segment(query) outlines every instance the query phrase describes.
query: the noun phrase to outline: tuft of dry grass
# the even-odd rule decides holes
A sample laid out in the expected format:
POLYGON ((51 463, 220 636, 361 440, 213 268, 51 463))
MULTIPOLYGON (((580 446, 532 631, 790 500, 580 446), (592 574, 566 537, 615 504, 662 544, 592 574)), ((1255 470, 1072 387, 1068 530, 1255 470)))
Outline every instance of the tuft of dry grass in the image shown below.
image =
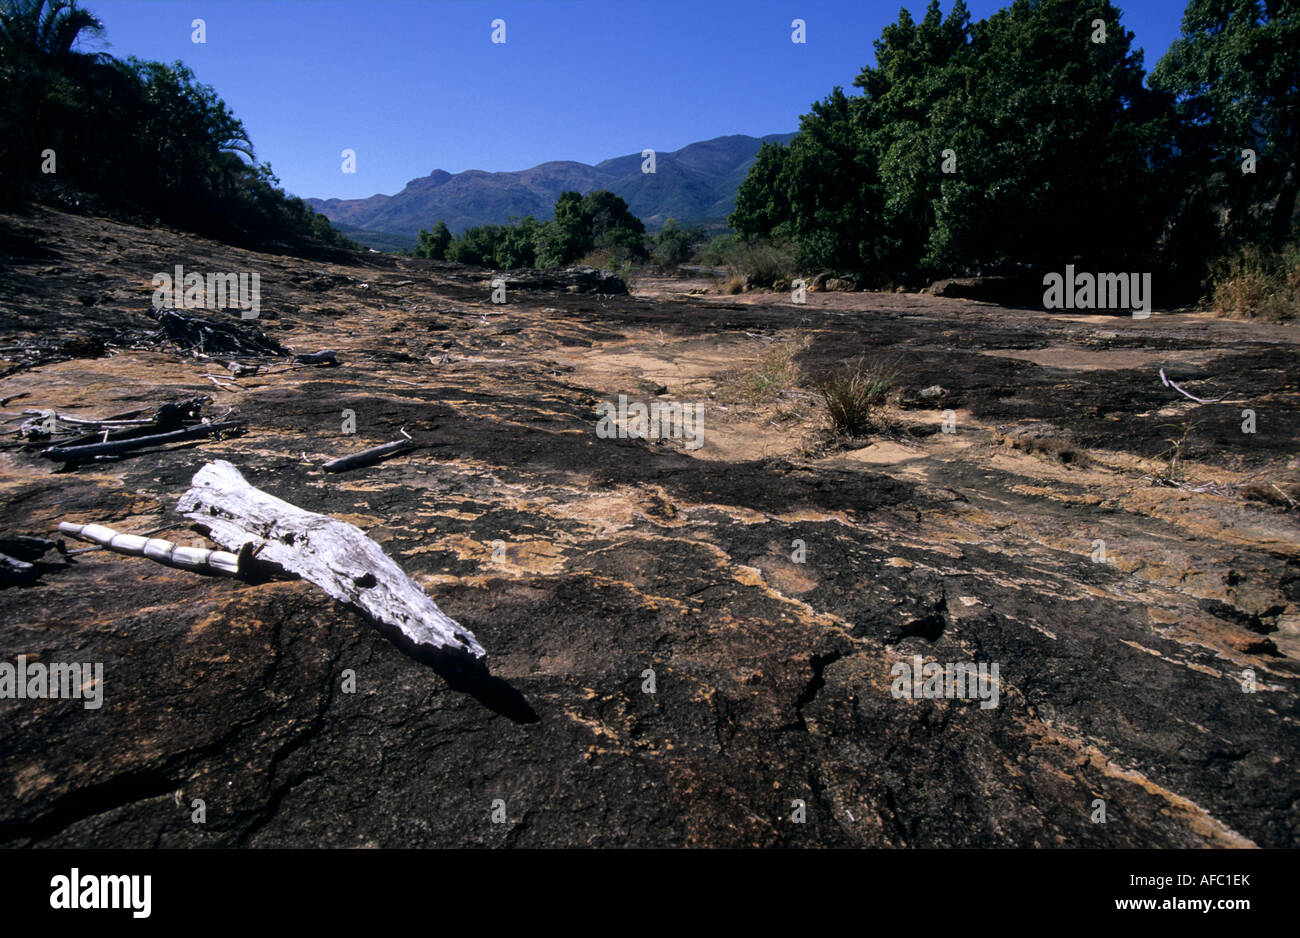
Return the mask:
POLYGON ((821 383, 818 387, 832 430, 841 435, 856 436, 873 428, 873 413, 884 403, 889 392, 896 384, 896 371, 893 366, 879 362, 868 364, 861 359, 857 363, 842 370, 821 383))
POLYGON ((1219 316, 1238 319, 1258 319, 1270 322, 1288 322, 1300 319, 1300 244, 1292 244, 1277 252, 1264 250, 1250 246, 1220 262, 1212 276, 1209 306, 1219 316))
POLYGON ((805 333, 797 332, 787 340, 772 343, 764 349, 754 365, 733 374, 723 388, 724 396, 728 399, 752 405, 763 405, 777 401, 780 392, 797 388, 801 380, 801 372, 795 361, 796 356, 810 345, 811 337, 805 333))
POLYGON ((1056 460, 1065 465, 1088 469, 1094 463, 1087 452, 1068 440, 1057 436, 1045 435, 1031 430, 1022 432, 996 433, 994 437, 995 442, 1031 455, 1037 455, 1056 460))

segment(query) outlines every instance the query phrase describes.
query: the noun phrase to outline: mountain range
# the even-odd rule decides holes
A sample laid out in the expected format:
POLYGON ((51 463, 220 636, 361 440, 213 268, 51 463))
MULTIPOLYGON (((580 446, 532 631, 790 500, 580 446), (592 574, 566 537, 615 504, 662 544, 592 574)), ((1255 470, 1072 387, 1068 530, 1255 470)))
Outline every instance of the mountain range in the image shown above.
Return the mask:
POLYGON ((556 199, 562 192, 607 189, 624 198, 632 211, 653 231, 671 217, 683 224, 722 228, 734 205, 737 189, 748 173, 762 142, 788 143, 794 133, 763 136, 729 135, 691 144, 675 151, 655 154, 655 173, 642 172, 643 159, 640 153, 612 158, 594 165, 573 161, 550 161, 525 170, 504 173, 473 170, 452 174, 440 169, 411 181, 396 195, 377 194, 365 199, 305 199, 349 237, 367 246, 390 250, 413 245, 419 230, 443 220, 455 234, 477 225, 508 223, 512 217, 531 215, 543 221, 551 217, 556 199))

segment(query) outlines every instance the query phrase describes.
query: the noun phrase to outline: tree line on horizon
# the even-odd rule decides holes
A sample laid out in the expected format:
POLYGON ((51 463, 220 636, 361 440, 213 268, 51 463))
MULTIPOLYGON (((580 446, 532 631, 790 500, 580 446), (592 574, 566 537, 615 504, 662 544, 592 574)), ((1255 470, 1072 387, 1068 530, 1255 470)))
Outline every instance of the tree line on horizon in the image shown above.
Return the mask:
POLYGON ((904 9, 875 43, 876 65, 862 68, 852 96, 837 87, 802 117, 798 134, 787 145, 764 144, 740 189, 730 223, 742 241, 788 244, 794 266, 804 272, 831 270, 866 285, 920 283, 951 276, 1024 273, 1073 265, 1090 270, 1158 270, 1195 292, 1214 259, 1245 247, 1276 253, 1295 237, 1295 211, 1300 182, 1300 0, 1190 0, 1179 37, 1149 76, 1111 0, 1019 0, 975 23, 962 0, 945 17, 934 0, 919 23, 904 9))
POLYGON ((596 252, 615 266, 648 259, 644 222, 632 214, 625 200, 608 190, 596 190, 585 195, 575 191, 566 191, 557 198, 552 219, 544 223, 530 215, 516 220, 513 224, 474 226, 454 236, 440 219, 431 230, 420 229, 412 256, 490 267, 506 268, 559 267, 566 266, 596 252))
POLYGON ((0 0, 0 196, 0 203, 15 204, 41 198, 69 207, 90 206, 160 219, 178 227, 237 242, 258 243, 270 240, 306 241, 340 247, 358 247, 301 200, 284 194, 268 163, 258 163, 246 129, 210 86, 200 84, 187 66, 75 51, 78 40, 103 34, 101 20, 72 0, 0 0))

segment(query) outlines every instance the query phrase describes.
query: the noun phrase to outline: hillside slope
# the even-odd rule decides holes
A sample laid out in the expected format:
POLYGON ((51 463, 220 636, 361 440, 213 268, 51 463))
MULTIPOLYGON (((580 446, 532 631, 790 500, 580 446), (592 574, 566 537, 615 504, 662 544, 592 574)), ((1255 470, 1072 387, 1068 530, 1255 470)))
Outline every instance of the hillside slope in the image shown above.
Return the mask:
POLYGON ((787 142, 794 134, 781 134, 758 138, 742 135, 725 136, 656 155, 656 173, 643 173, 640 153, 613 158, 593 166, 573 161, 554 161, 516 172, 484 172, 475 169, 453 175, 441 170, 411 181, 397 194, 350 200, 312 198, 305 200, 360 243, 375 247, 391 247, 394 239, 413 243, 419 230, 444 220, 454 233, 476 225, 507 223, 512 217, 533 216, 544 220, 550 218, 556 198, 563 192, 608 189, 625 198, 633 212, 653 231, 671 216, 684 224, 722 224, 734 207, 736 190, 744 179, 762 142, 787 142))

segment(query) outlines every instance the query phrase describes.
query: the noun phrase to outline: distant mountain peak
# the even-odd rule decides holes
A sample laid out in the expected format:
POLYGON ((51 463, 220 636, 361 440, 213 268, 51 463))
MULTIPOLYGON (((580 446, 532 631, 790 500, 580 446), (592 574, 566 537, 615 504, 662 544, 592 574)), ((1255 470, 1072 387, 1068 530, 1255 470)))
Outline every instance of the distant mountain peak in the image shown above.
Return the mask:
POLYGON ((555 201, 562 192, 608 189, 625 198, 631 209, 653 231, 671 216, 681 224, 722 225, 734 207, 735 194, 763 142, 788 142, 793 133, 764 136, 728 135, 690 144, 675 151, 656 152, 656 173, 643 173, 641 153, 610 158, 594 165, 573 161, 550 161, 510 173, 470 170, 453 174, 441 169, 409 181, 397 195, 378 194, 365 199, 310 199, 305 200, 351 237, 368 246, 390 248, 414 244, 419 229, 444 221, 454 233, 482 224, 506 224, 512 218, 530 215, 545 220, 551 217, 555 201))

